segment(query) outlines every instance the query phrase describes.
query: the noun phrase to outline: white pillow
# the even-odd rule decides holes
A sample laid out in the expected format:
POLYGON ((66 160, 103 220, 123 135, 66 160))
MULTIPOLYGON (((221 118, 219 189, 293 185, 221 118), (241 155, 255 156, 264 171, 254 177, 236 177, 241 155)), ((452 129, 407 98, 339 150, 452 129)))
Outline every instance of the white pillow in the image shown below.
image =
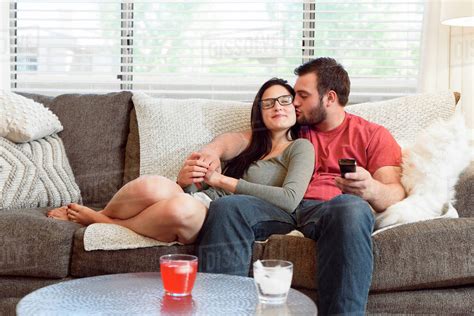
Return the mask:
POLYGON ((402 174, 401 182, 408 194, 407 198, 393 205, 383 212, 375 214, 376 220, 376 230, 387 226, 408 223, 440 217, 458 217, 456 210, 450 205, 453 201, 454 195, 454 187, 461 173, 470 163, 472 150, 468 130, 465 125, 465 121, 461 114, 457 113, 448 120, 437 120, 419 134, 414 143, 403 151, 402 174))
POLYGON ((134 93, 133 98, 134 105, 136 110, 140 142, 140 175, 149 174, 157 174, 175 180, 180 169, 186 157, 193 151, 198 151, 216 136, 226 132, 246 130, 250 129, 250 118, 251 104, 229 101, 193 99, 177 99, 153 98, 143 93, 134 93))
POLYGON ((55 114, 41 104, 29 99, 11 92, 0 90, 0 136, 17 143, 23 143, 42 138, 49 135, 62 131, 63 127, 55 114))
POLYGON ((73 203, 78 203, 82 201, 79 187, 76 182, 65 151, 63 143, 57 133, 31 142, 16 144, 0 136, 0 211, 4 209, 12 209, 42 207, 57 207, 73 203))
POLYGON ((403 147, 412 143, 417 135, 432 122, 437 119, 449 119, 453 114, 455 109, 456 103, 453 92, 445 91, 444 92, 420 94, 383 101, 377 102, 363 103, 347 106, 345 111, 362 117, 365 119, 383 126, 388 129, 400 145, 403 147))

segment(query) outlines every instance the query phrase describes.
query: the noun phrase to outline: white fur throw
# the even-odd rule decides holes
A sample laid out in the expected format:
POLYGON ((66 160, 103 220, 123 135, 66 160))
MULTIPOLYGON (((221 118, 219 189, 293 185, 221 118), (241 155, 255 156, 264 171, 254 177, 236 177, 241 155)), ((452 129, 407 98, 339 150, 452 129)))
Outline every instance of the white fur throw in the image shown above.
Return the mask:
POLYGON ((440 217, 458 217, 456 210, 450 205, 454 197, 454 187, 461 173, 470 163, 472 150, 469 143, 469 136, 463 117, 457 113, 448 120, 438 120, 421 132, 414 143, 403 151, 402 174, 402 183, 408 194, 407 198, 391 206, 383 213, 376 213, 376 230, 391 225, 403 224, 440 217))
POLYGON ((166 243, 140 235, 125 227, 113 224, 95 223, 97 224, 92 224, 87 227, 84 234, 84 247, 86 251, 99 250, 110 250, 131 249, 148 247, 161 246, 181 245, 181 243, 177 242, 166 243))
POLYGON ((246 130, 250 128, 250 116, 251 104, 227 101, 192 99, 177 99, 153 98, 143 93, 134 93, 133 100, 135 106, 139 131, 140 147, 140 175, 151 174, 157 174, 175 180, 178 173, 185 159, 193 151, 197 151, 219 134, 232 131, 246 130))

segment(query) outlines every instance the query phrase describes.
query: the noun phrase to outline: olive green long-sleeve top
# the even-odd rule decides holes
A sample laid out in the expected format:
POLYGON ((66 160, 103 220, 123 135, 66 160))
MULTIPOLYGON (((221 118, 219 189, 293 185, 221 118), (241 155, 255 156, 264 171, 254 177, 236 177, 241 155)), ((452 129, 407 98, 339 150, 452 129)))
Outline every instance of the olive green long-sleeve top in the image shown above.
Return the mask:
MULTIPOLYGON (((253 163, 239 180, 236 189, 235 194, 252 195, 273 204, 282 209, 288 212, 292 212, 302 200, 305 193, 313 172, 315 164, 315 155, 313 146, 307 139, 296 139, 278 156, 265 160, 259 160, 253 163)), ((211 187, 202 191, 213 200, 223 196, 233 194, 224 190, 211 187)))

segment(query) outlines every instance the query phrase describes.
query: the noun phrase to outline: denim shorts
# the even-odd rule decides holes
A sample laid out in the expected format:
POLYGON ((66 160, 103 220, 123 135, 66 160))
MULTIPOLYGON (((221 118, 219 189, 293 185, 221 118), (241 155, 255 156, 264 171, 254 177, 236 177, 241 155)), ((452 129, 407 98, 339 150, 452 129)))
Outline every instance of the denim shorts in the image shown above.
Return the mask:
POLYGON ((194 198, 196 199, 205 205, 208 210, 210 205, 210 204, 212 201, 212 199, 206 194, 202 192, 194 192, 192 193, 187 193, 189 194, 194 198))

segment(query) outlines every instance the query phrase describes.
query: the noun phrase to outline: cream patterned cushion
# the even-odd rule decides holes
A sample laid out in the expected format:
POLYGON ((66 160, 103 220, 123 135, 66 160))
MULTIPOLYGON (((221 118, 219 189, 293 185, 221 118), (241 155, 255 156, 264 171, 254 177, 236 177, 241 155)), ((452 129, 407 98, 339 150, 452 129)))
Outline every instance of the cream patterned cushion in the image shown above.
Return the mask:
POLYGON ((0 90, 0 137, 4 137, 12 142, 21 143, 32 141, 62 131, 63 127, 56 115, 39 103, 14 93, 0 90))
POLYGON ((216 136, 226 132, 248 130, 250 126, 250 116, 251 104, 229 101, 193 99, 177 99, 153 98, 143 93, 134 93, 133 100, 137 115, 140 143, 140 175, 151 174, 157 174, 175 180, 180 169, 185 159, 192 151, 196 151, 209 142, 216 136))
POLYGON ((81 203, 81 198, 80 190, 75 181, 73 173, 68 161, 62 140, 55 134, 41 139, 21 144, 14 143, 4 138, 0 138, 0 209, 10 209, 40 207, 58 207, 72 202, 81 203))

